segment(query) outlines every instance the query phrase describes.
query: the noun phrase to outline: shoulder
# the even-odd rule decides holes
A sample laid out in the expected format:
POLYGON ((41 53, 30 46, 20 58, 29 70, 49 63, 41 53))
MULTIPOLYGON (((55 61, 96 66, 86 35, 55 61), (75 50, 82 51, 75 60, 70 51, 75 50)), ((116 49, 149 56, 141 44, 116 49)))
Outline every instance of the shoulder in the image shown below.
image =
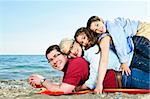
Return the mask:
POLYGON ((80 61, 84 61, 86 60, 82 57, 76 57, 78 58, 71 59, 71 63, 72 63, 80 61))
POLYGON ((75 73, 76 74, 86 72, 88 72, 89 68, 89 64, 85 59, 81 57, 76 57, 78 58, 71 59, 68 64, 67 72, 70 76, 70 74, 74 74, 75 73))
POLYGON ((82 57, 76 57, 78 58, 71 59, 69 62, 70 65, 78 66, 83 65, 83 64, 88 65, 88 62, 82 57))
POLYGON ((93 45, 95 46, 91 47, 84 52, 86 53, 95 53, 99 51, 99 49, 98 45, 93 45))
POLYGON ((122 17, 119 17, 106 21, 106 25, 108 26, 111 25, 116 26, 117 24, 126 22, 127 19, 126 19, 122 17))
POLYGON ((98 40, 99 42, 104 38, 109 40, 111 36, 109 33, 103 33, 99 36, 98 40))

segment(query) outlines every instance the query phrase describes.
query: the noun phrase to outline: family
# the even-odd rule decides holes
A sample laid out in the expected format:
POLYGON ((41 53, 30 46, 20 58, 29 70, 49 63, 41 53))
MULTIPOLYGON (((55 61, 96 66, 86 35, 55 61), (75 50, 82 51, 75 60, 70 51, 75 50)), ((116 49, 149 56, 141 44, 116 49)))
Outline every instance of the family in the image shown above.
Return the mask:
POLYGON ((86 27, 82 27, 77 30, 74 36, 74 39, 66 38, 62 39, 59 45, 53 45, 49 47, 46 51, 45 55, 49 63, 53 68, 58 70, 64 72, 62 83, 58 84, 52 82, 40 75, 34 74, 29 77, 29 82, 31 86, 36 88, 39 87, 43 87, 51 91, 60 91, 65 93, 69 93, 73 91, 77 91, 89 89, 94 90, 95 93, 102 93, 102 90, 106 88, 135 88, 150 89, 150 66, 149 62, 150 56, 150 23, 132 20, 119 17, 113 20, 107 20, 105 21, 101 18, 97 16, 93 16, 88 19, 86 27))

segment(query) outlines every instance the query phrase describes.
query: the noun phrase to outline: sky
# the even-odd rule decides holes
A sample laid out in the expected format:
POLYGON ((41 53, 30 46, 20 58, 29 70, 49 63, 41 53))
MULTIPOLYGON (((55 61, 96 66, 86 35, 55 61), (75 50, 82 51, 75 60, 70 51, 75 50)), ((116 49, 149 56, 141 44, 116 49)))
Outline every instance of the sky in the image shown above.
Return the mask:
POLYGON ((67 38, 65 37, 73 38, 74 34, 78 28, 85 26, 87 21, 90 17, 94 15, 102 17, 105 20, 114 19, 112 18, 121 17, 135 19, 135 20, 150 21, 150 1, 148 0, 0 0, 0 55, 44 55, 46 50, 50 45, 57 44, 62 40, 60 39, 67 38))

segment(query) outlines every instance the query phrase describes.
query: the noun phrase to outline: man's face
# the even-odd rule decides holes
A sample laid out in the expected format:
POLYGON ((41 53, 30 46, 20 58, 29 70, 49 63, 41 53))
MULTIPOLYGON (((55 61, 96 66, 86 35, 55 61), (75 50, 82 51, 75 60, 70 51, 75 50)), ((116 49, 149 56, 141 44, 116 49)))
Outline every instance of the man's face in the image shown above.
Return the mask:
POLYGON ((48 61, 52 66, 53 68, 61 71, 64 67, 67 62, 67 57, 56 50, 52 50, 49 54, 47 54, 48 61))

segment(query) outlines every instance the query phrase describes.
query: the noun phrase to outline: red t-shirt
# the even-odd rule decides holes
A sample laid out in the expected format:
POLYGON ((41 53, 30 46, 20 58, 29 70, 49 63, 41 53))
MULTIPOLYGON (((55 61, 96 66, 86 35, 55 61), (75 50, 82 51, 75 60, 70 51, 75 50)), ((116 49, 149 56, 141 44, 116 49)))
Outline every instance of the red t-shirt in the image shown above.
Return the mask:
POLYGON ((83 58, 81 57, 77 57, 79 58, 69 59, 67 63, 68 64, 66 64, 64 69, 63 70, 64 72, 63 83, 72 84, 70 85, 78 86, 84 84, 84 82, 88 79, 89 73, 89 65, 87 61, 83 58))

